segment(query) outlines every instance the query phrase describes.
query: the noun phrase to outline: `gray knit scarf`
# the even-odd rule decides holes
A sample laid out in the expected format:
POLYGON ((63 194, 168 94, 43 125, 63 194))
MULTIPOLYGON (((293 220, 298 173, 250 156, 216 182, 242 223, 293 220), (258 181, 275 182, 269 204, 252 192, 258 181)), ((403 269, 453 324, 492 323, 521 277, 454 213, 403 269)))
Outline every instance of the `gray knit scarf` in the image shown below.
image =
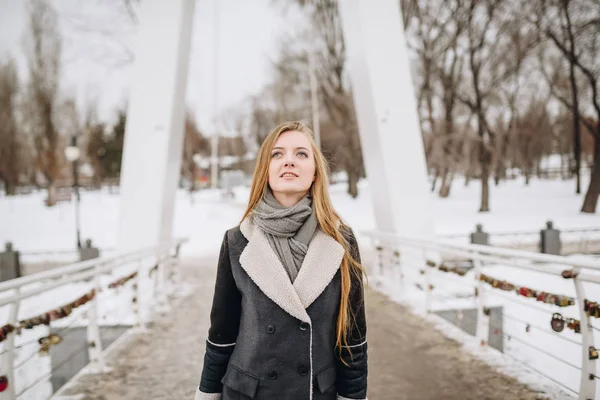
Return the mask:
POLYGON ((317 227, 318 222, 312 206, 312 198, 308 194, 294 206, 287 208, 281 205, 275 198, 269 188, 263 199, 254 210, 252 215, 253 221, 265 234, 272 248, 278 256, 293 283, 296 278, 308 249, 309 243, 317 227))

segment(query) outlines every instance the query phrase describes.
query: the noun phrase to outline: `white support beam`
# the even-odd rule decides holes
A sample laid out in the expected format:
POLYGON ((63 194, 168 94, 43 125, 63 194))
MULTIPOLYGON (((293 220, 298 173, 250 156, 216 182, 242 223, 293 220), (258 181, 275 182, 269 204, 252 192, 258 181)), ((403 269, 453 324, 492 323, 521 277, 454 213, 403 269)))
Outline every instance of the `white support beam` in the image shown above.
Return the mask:
POLYGON ((433 235, 433 223, 431 202, 428 186, 423 144, 418 121, 416 101, 412 82, 399 2, 395 0, 339 0, 340 10, 355 104, 357 112, 361 142, 373 203, 378 230, 393 232, 408 236, 428 237, 433 235))
POLYGON ((171 237, 175 192, 178 184, 183 142, 185 109, 185 96, 195 0, 144 0, 141 7, 138 41, 136 47, 131 92, 129 99, 120 186, 121 193, 119 237, 118 248, 125 250, 154 246, 160 241, 171 237))

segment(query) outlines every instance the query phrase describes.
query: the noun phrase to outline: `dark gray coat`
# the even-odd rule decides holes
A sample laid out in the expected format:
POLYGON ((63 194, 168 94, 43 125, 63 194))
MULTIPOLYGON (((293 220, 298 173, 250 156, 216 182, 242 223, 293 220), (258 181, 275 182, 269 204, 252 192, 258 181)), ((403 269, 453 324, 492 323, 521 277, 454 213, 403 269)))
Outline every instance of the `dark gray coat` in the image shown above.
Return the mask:
MULTIPOLYGON (((337 315, 339 311, 341 282, 339 269, 344 252, 343 247, 319 228, 315 233, 297 278, 292 283, 263 232, 246 219, 239 227, 229 230, 225 236, 220 255, 202 377, 194 400, 273 399, 306 400, 366 399, 367 377, 367 356, 366 327, 362 279, 353 278, 350 300, 356 320, 348 339, 348 347, 344 348, 341 355, 335 349, 337 315)), ((343 231, 354 257, 361 261, 356 241, 349 227, 343 231)))

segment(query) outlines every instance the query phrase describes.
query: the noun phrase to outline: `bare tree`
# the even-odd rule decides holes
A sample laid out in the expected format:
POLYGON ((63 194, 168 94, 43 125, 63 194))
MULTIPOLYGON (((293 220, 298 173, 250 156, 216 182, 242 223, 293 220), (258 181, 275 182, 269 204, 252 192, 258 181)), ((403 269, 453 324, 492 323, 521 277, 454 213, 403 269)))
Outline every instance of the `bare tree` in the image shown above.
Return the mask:
POLYGON ((275 79, 270 88, 270 94, 275 103, 266 105, 263 97, 261 107, 253 107, 255 118, 251 118, 254 126, 258 121, 273 119, 277 121, 295 119, 309 121, 311 109, 309 90, 309 68, 307 51, 311 51, 315 59, 315 73, 318 84, 319 104, 326 110, 320 116, 322 148, 334 171, 346 171, 348 178, 348 193, 355 198, 358 194, 358 180, 364 176, 364 169, 359 135, 352 94, 347 80, 345 62, 345 48, 337 2, 333 0, 319 0, 313 1, 295 0, 291 2, 280 2, 287 6, 294 4, 307 12, 311 24, 310 35, 302 34, 283 44, 280 56, 275 63, 275 79))
MULTIPOLYGON (((444 30, 447 20, 442 21, 438 20, 438 13, 432 12, 432 8, 438 8, 439 4, 428 2, 413 2, 406 5, 411 6, 414 14, 413 24, 408 26, 410 35, 410 47, 418 56, 419 65, 417 69, 418 73, 419 82, 417 86, 417 102, 419 109, 424 108, 425 116, 420 117, 422 122, 421 126, 427 126, 426 130, 435 137, 437 133, 434 111, 434 75, 435 63, 440 54, 438 43, 443 40, 444 30)), ((424 114, 421 110, 420 114, 424 114)))
POLYGON ((525 177, 525 183, 528 184, 536 166, 539 162, 544 154, 549 153, 549 146, 552 144, 548 137, 552 135, 552 122, 546 107, 547 99, 534 99, 529 102, 529 107, 518 118, 515 124, 514 134, 515 138, 514 142, 517 161, 525 177))
POLYGON ((19 176, 22 168, 22 159, 19 155, 22 145, 19 140, 18 131, 15 114, 16 102, 16 98, 18 91, 18 79, 17 72, 14 60, 10 60, 0 65, 0 181, 4 181, 4 187, 6 195, 14 195, 19 181, 19 176))
POLYGON ((421 35, 426 34, 432 38, 430 47, 425 45, 427 41, 423 39, 423 49, 430 49, 422 55, 424 64, 431 64, 423 70, 432 74, 431 80, 439 87, 437 94, 431 88, 428 97, 435 94, 439 99, 443 117, 439 124, 434 123, 431 99, 427 100, 427 108, 430 121, 430 129, 440 142, 442 152, 439 161, 439 173, 441 180, 439 195, 444 198, 449 196, 453 173, 453 156, 455 129, 455 117, 457 105, 457 98, 460 88, 464 58, 464 53, 459 44, 466 28, 466 9, 463 0, 445 1, 441 4, 433 5, 429 2, 423 2, 424 6, 415 12, 415 18, 428 25, 427 31, 421 30, 421 35), (423 18, 424 13, 427 17, 423 18))
POLYGON ((411 20, 417 12, 418 6, 418 0, 400 0, 400 7, 402 11, 403 24, 406 30, 409 25, 411 20))
POLYGON ((76 11, 70 10, 62 16, 66 27, 76 33, 77 38, 86 38, 86 46, 77 46, 72 53, 68 50, 65 58, 67 62, 71 59, 77 59, 86 58, 98 63, 111 67, 123 67, 133 63, 135 56, 130 44, 130 40, 137 28, 140 0, 98 0, 86 2, 86 6, 93 7, 94 13, 86 13, 81 11, 85 7, 78 7, 76 11))
POLYGON ((364 174, 364 168, 357 119, 351 92, 346 80, 345 47, 337 0, 321 0, 316 3, 312 16, 314 27, 318 37, 319 45, 316 56, 318 69, 318 79, 321 97, 331 123, 344 138, 337 145, 334 156, 341 170, 345 170, 348 177, 348 192, 353 198, 358 195, 358 181, 364 174))
POLYGON ((519 34, 518 24, 515 25, 514 15, 508 11, 513 7, 518 6, 516 2, 509 0, 469 0, 467 4, 467 35, 468 61, 471 86, 469 92, 462 94, 459 100, 469 107, 476 117, 478 139, 481 187, 481 201, 480 212, 486 212, 490 210, 489 203, 489 180, 495 148, 497 134, 489 122, 491 116, 490 106, 500 101, 497 95, 498 87, 519 70, 519 62, 515 63, 513 57, 506 57, 507 53, 521 61, 533 46, 533 42, 529 42, 524 46, 515 46, 514 36, 519 34))
POLYGON ((197 154, 207 157, 210 155, 210 145, 209 140, 203 137, 197 126, 195 119, 191 113, 187 111, 185 122, 184 140, 181 169, 181 175, 187 178, 190 182, 189 192, 194 192, 196 189, 196 182, 198 167, 194 159, 194 155, 197 154))
POLYGON ((490 33, 490 28, 497 17, 498 9, 501 5, 501 0, 490 0, 482 1, 470 0, 468 7, 468 16, 467 20, 469 65, 471 74, 472 96, 461 98, 463 102, 469 106, 477 118, 477 130, 479 141, 479 155, 481 186, 481 201, 480 212, 489 212, 489 176, 491 161, 491 143, 493 139, 493 133, 490 128, 486 118, 487 106, 485 97, 487 93, 482 86, 483 75, 485 75, 484 66, 489 63, 489 55, 494 53, 493 48, 499 42, 493 38, 494 33, 490 33), (485 49, 488 57, 483 54, 485 49))
POLYGON ((85 148, 85 154, 93 169, 93 183, 96 188, 100 187, 105 178, 106 174, 102 161, 106 151, 105 146, 105 136, 106 126, 102 123, 96 123, 92 121, 86 123, 86 129, 85 129, 87 138, 85 148))
MULTIPOLYGON (((600 76, 600 61, 597 56, 599 48, 600 26, 600 3, 593 0, 541 0, 538 4, 540 12, 536 15, 535 22, 542 35, 546 36, 568 63, 569 69, 570 99, 559 92, 554 85, 550 86, 555 96, 559 101, 573 112, 573 147, 576 173, 579 174, 581 149, 580 122, 595 139, 594 158, 594 164, 590 181, 581 211, 587 213, 594 213, 600 193, 600 124, 594 124, 592 119, 583 118, 582 110, 588 109, 594 112, 596 120, 600 120, 600 87, 598 83, 600 76), (583 77, 583 83, 579 82, 577 76, 578 72, 583 77), (583 105, 582 100, 585 96, 585 91, 589 100, 583 105)), ((547 78, 549 73, 544 73, 547 78)), ((579 178, 577 184, 579 189, 579 178)))
MULTIPOLYGON (((504 76, 505 80, 498 85, 499 99, 501 104, 507 109, 508 117, 500 116, 508 121, 500 125, 505 128, 496 129, 495 148, 495 166, 494 179, 497 186, 504 176, 507 167, 506 162, 510 145, 510 141, 513 136, 519 120, 519 111, 524 102, 518 100, 522 98, 528 82, 532 79, 532 72, 538 68, 530 61, 530 57, 539 42, 536 30, 528 26, 520 15, 511 17, 505 24, 503 33, 506 38, 506 45, 502 51, 505 65, 504 76)), ((545 137, 549 131, 537 131, 545 137)), ((530 85, 535 93, 536 91, 535 85, 530 85)))
POLYGON ((457 103, 457 98, 462 76, 462 68, 464 61, 464 57, 459 48, 458 43, 463 33, 465 27, 464 10, 461 1, 456 1, 451 11, 453 23, 449 24, 445 24, 446 37, 446 41, 441 50, 442 56, 435 70, 435 72, 442 88, 442 98, 444 118, 443 129, 446 138, 444 141, 444 163, 441 174, 442 178, 439 194, 442 198, 448 197, 452 181, 453 173, 453 169, 449 159, 453 152, 453 137, 456 136, 455 129, 455 115, 457 103))
POLYGON ((270 131, 277 123, 277 118, 273 117, 275 112, 272 107, 264 103, 264 98, 261 94, 249 97, 249 135, 254 138, 257 146, 260 146, 270 131))
POLYGON ((57 13, 46 0, 30 0, 29 7, 28 47, 27 49, 30 78, 28 84, 28 111, 30 128, 34 138, 34 144, 37 155, 36 163, 37 167, 44 175, 48 189, 47 206, 55 205, 55 184, 60 172, 60 158, 57 151, 59 144, 59 133, 54 119, 57 102, 60 72, 61 38, 59 31, 57 13))

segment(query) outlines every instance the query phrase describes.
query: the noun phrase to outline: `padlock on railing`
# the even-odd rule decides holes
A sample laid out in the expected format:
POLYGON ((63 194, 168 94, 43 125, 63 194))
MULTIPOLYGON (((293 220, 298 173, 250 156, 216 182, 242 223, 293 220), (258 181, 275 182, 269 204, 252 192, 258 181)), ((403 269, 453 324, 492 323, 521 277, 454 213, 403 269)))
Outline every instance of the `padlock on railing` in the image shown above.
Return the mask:
POLYGON ((3 375, 1 376, 0 377, 0 392, 4 392, 8 387, 8 380, 7 376, 3 375))

